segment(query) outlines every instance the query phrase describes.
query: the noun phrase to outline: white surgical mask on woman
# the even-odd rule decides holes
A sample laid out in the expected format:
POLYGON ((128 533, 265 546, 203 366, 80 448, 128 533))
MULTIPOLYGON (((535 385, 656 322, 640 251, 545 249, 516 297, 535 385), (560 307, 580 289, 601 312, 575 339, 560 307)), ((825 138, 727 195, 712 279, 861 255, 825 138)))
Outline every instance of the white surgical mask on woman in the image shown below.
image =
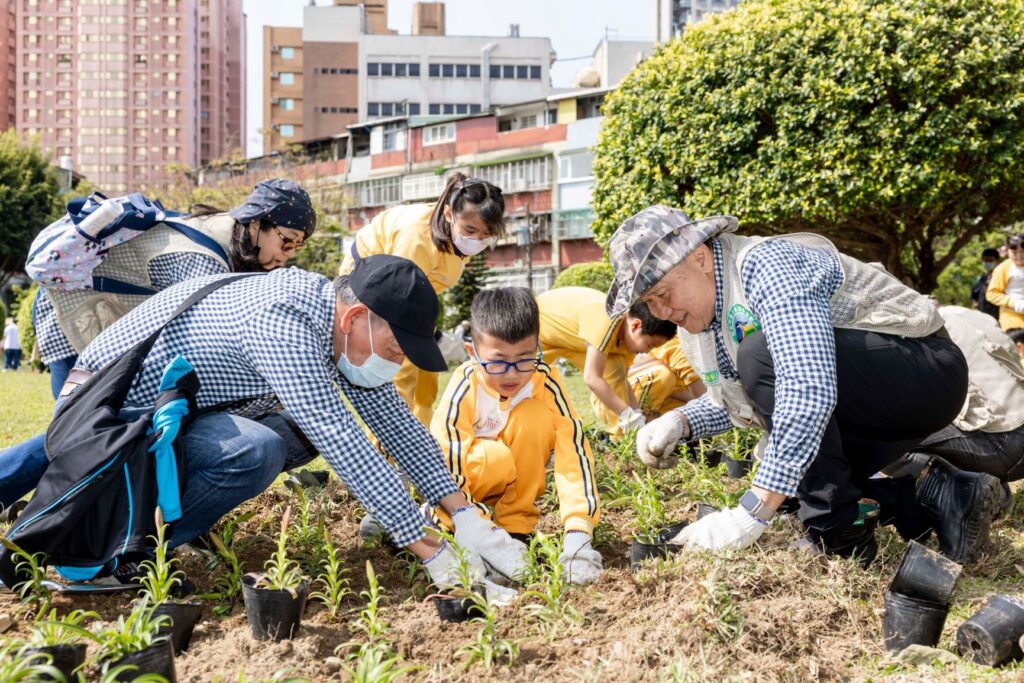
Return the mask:
POLYGON ((373 346, 373 333, 368 313, 367 317, 371 352, 368 358, 359 366, 353 365, 347 357, 347 347, 348 335, 345 336, 345 349, 339 357, 337 364, 339 371, 354 385, 366 388, 377 388, 392 381, 402 365, 387 360, 375 353, 373 346))

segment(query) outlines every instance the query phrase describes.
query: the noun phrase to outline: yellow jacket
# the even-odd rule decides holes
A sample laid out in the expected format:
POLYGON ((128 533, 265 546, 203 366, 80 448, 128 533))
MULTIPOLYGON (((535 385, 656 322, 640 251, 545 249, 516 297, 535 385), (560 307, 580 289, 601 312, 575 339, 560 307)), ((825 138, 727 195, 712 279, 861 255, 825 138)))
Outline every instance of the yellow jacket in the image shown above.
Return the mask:
POLYGON ((518 402, 529 398, 540 399, 552 413, 555 433, 554 464, 555 485, 559 497, 561 518, 566 530, 592 531, 599 520, 599 497, 595 480, 593 456, 583 430, 583 425, 572 405, 562 383, 557 369, 541 362, 527 385, 513 398, 500 398, 480 381, 473 361, 468 361, 455 370, 432 420, 431 431, 440 444, 458 486, 466 492, 469 488, 464 474, 464 461, 476 443, 497 437, 505 427, 508 415, 518 402))
POLYGON ((647 355, 651 358, 661 361, 670 368, 682 387, 688 387, 700 379, 699 375, 692 368, 680 346, 678 334, 666 343, 652 349, 647 355))
POLYGON ((986 295, 988 301, 1000 307, 999 316, 1000 326, 1004 331, 1015 328, 1024 328, 1024 314, 1014 311, 1011 305, 1010 296, 1005 292, 1011 283, 1011 279, 1017 271, 1010 258, 1000 263, 991 274, 986 295))
POLYGON ((583 371, 588 344, 607 356, 622 355, 627 368, 631 364, 634 356, 625 346, 619 337, 623 316, 611 318, 605 313, 605 295, 597 290, 584 287, 563 287, 550 290, 536 297, 540 315, 540 345, 545 353, 552 352, 553 356, 563 356, 583 371))
MULTIPOLYGON (((370 224, 357 231, 355 239, 358 254, 362 257, 380 254, 386 254, 410 259, 426 274, 436 293, 440 294, 456 283, 463 271, 466 259, 452 253, 439 251, 431 239, 429 222, 435 204, 421 204, 397 206, 386 210, 376 216, 370 224)), ((351 253, 346 253, 339 273, 344 274, 351 272, 355 262, 351 253)))

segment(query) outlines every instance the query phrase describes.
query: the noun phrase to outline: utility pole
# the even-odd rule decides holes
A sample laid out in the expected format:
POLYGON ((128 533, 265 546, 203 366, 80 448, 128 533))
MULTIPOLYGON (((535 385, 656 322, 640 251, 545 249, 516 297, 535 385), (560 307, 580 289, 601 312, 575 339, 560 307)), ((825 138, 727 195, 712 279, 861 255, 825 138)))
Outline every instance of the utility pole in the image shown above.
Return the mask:
POLYGON ((529 203, 525 207, 525 221, 526 243, 527 277, 528 280, 527 285, 530 290, 533 290, 532 255, 532 229, 529 203))

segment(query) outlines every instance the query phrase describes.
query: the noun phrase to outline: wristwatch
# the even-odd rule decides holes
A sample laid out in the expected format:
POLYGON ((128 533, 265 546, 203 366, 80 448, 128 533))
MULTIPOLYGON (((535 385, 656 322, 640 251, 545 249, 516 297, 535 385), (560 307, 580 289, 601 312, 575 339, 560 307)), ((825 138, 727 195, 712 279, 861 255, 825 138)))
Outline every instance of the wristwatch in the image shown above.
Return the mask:
POLYGON ((752 516, 762 522, 767 523, 771 521, 775 515, 775 511, 771 510, 764 504, 756 493, 751 490, 747 490, 741 498, 739 504, 744 509, 752 516))

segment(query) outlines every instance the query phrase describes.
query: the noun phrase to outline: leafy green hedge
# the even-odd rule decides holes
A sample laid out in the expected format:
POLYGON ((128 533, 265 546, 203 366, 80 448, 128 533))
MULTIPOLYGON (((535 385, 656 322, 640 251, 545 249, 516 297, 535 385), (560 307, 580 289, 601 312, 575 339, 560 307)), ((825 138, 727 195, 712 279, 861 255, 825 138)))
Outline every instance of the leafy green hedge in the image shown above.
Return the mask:
POLYGON ((610 263, 602 262, 579 263, 569 266, 556 277, 553 288, 575 286, 588 287, 603 292, 607 292, 612 282, 613 276, 613 270, 610 263))

